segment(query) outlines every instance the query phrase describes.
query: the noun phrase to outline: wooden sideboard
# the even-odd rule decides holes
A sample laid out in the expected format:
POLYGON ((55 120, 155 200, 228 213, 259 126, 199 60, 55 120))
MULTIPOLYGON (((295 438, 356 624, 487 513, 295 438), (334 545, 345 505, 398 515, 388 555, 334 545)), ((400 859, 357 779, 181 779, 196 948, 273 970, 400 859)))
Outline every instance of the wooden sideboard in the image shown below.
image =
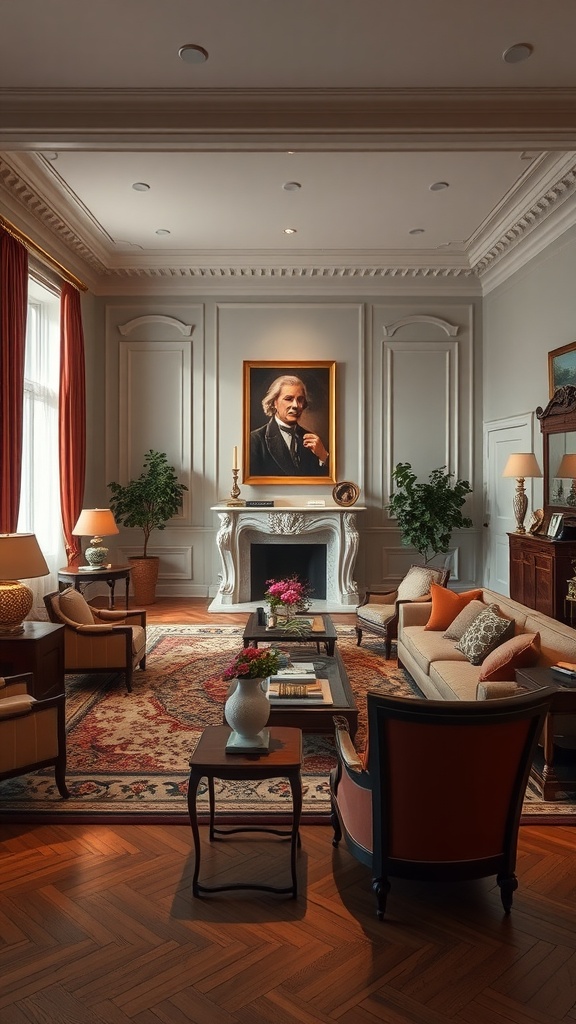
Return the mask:
POLYGON ((566 614, 565 600, 568 587, 568 580, 575 575, 572 563, 576 556, 576 541, 558 541, 547 537, 528 534, 509 533, 510 569, 510 598, 565 623, 570 624, 570 616, 566 614))
POLYGON ((33 696, 40 700, 65 692, 64 651, 64 626, 43 621, 26 620, 23 624, 23 633, 0 637, 0 676, 30 672, 34 673, 33 696))

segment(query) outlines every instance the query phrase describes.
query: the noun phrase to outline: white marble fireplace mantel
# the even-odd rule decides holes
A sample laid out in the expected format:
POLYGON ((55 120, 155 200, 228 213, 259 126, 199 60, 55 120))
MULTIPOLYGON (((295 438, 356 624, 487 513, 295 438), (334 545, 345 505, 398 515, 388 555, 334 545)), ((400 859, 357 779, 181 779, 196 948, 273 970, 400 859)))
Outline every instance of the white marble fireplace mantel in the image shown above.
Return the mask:
POLYGON ((339 612, 349 611, 358 604, 358 588, 353 576, 359 538, 356 523, 357 513, 365 510, 364 506, 345 507, 335 506, 316 507, 304 506, 252 507, 219 505, 212 508, 220 520, 217 542, 221 563, 220 582, 218 593, 209 607, 209 611, 251 611, 261 602, 250 600, 250 550, 252 544, 326 544, 326 600, 312 600, 314 611, 339 612))

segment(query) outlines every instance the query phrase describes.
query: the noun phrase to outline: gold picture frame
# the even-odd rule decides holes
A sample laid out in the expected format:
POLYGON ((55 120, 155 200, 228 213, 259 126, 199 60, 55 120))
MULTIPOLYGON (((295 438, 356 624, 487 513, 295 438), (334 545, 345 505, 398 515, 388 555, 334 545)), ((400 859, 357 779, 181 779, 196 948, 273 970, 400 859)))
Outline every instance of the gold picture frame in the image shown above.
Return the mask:
POLYGON ((560 387, 567 385, 572 385, 576 386, 576 342, 551 350, 548 354, 549 397, 552 398, 556 390, 560 387))
POLYGON ((332 494, 335 503, 341 506, 346 507, 353 506, 359 497, 360 493, 359 486, 350 481, 339 481, 333 489, 332 494))
MULTIPOLYGON (((312 361, 260 360, 243 362, 243 483, 258 485, 317 485, 336 484, 336 424, 335 418, 336 362, 327 360, 312 361), (289 394, 290 385, 278 383, 284 377, 295 379, 303 386, 305 407, 294 426, 297 433, 298 454, 293 461, 289 447, 289 432, 281 433, 274 410, 280 393, 289 394), (322 453, 327 452, 327 458, 323 459, 312 450, 312 444, 322 453)), ((302 392, 302 387, 294 383, 297 392, 302 392)))

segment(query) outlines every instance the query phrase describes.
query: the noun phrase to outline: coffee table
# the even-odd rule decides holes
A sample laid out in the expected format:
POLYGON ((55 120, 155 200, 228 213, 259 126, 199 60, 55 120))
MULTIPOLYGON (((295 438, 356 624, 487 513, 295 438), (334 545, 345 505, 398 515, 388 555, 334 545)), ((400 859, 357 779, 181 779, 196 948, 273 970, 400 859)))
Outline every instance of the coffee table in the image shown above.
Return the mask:
POLYGON ((516 682, 527 690, 533 691, 546 686, 554 687, 555 691, 551 699, 550 709, 545 721, 543 733, 543 753, 544 763, 542 769, 535 765, 532 771, 542 788, 544 800, 553 800, 560 791, 576 791, 576 753, 573 749, 564 751, 564 760, 569 763, 560 765, 560 758, 555 759, 554 730, 554 718, 558 715, 574 715, 576 711, 576 687, 564 684, 556 678, 548 667, 538 666, 531 668, 516 669, 516 682))
POLYGON ((318 651, 322 643, 328 655, 333 655, 337 638, 337 632, 329 614, 311 614, 303 617, 312 618, 323 626, 319 629, 311 629, 303 634, 296 634, 288 632, 280 626, 270 629, 264 625, 259 625, 256 613, 251 613, 243 634, 244 647, 253 646, 258 647, 258 642, 276 642, 281 640, 283 644, 294 643, 315 643, 318 651))
POLYGON ((313 661, 316 677, 328 679, 333 700, 333 705, 311 704, 304 699, 294 700, 289 704, 275 705, 271 703, 271 709, 268 725, 293 727, 306 732, 334 735, 333 715, 344 716, 348 722, 350 734, 354 739, 358 724, 358 711, 347 673, 337 648, 334 655, 316 654, 312 656, 305 649, 290 654, 293 664, 313 661))

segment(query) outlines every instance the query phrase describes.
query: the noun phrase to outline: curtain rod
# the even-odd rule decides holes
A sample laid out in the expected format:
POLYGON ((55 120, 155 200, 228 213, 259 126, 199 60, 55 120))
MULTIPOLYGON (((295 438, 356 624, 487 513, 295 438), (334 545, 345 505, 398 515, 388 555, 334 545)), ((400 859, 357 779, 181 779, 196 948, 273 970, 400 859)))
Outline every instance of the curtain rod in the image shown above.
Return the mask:
POLYGON ((20 242, 34 255, 56 272, 63 279, 81 291, 88 291, 88 286, 67 269, 45 250, 8 220, 4 216, 0 215, 0 226, 10 235, 20 242))

